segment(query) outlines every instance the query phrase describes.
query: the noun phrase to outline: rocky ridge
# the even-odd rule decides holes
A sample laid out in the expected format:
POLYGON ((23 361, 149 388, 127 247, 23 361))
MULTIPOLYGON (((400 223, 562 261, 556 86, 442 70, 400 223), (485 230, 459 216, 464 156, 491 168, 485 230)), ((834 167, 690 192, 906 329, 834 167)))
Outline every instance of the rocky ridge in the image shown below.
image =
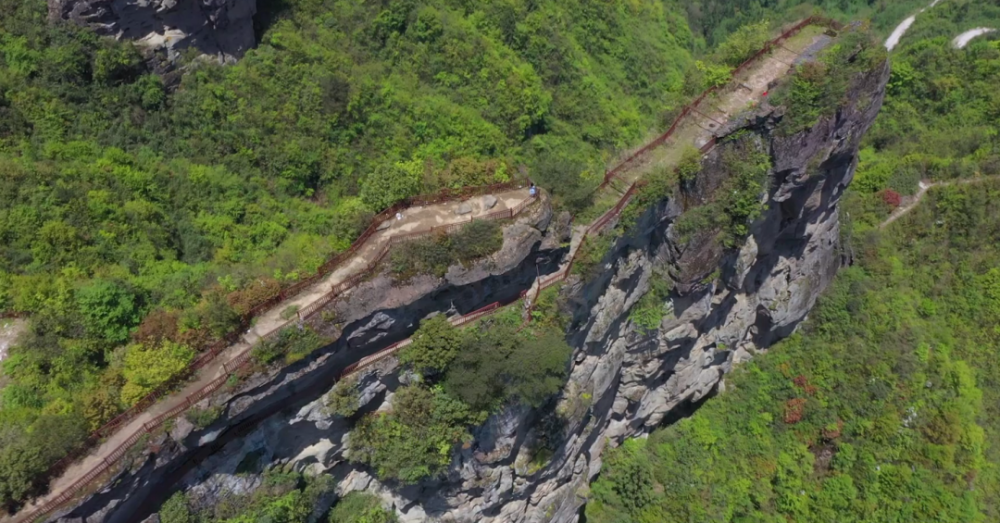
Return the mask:
POLYGON ((252 19, 257 9, 256 0, 48 0, 49 19, 53 21, 65 20, 89 27, 101 35, 134 41, 141 48, 158 72, 170 71, 178 58, 189 48, 223 63, 234 63, 256 44, 252 19))
MULTIPOLYGON (((380 276, 344 302, 333 305, 320 329, 341 333, 340 340, 302 363, 254 377, 240 389, 217 401, 223 416, 203 430, 181 420, 110 487, 90 497, 66 515, 63 520, 122 522, 157 518, 154 511, 174 490, 185 489, 198 504, 211 505, 226 493, 247 493, 259 486, 261 470, 274 466, 334 477, 338 495, 362 489, 377 494, 396 509, 401 521, 577 522, 591 479, 600 471, 602 450, 681 416, 723 387, 726 372, 791 333, 804 318, 840 266, 838 202, 853 176, 860 140, 879 112, 888 75, 888 63, 852 78, 844 104, 807 130, 786 137, 777 131, 784 109, 765 105, 719 131, 719 145, 708 154, 698 177, 675 196, 646 209, 629 234, 616 240, 594 278, 566 282, 559 299, 573 319, 567 337, 574 349, 569 378, 561 396, 539 411, 515 406, 495 415, 474 431, 475 444, 456 451, 447 477, 411 486, 386 485, 346 460, 345 448, 352 421, 327 414, 322 398, 337 368, 407 335, 419 320, 433 313, 467 311, 528 286, 537 274, 556 270, 568 232, 567 218, 543 210, 505 230, 504 252, 496 260, 467 269, 453 267, 445 279, 417 278, 389 294, 389 282, 380 276), (741 246, 727 249, 709 237, 686 238, 677 231, 676 220, 688 207, 710 199, 727 175, 722 163, 731 145, 724 138, 737 132, 750 137, 769 155, 772 167, 763 201, 767 207, 741 246), (653 277, 672 281, 666 316, 655 331, 648 334, 628 319, 630 310, 647 291, 653 277), (537 458, 543 447, 551 457, 541 464, 537 458)), ((364 413, 387 408, 392 392, 404 379, 388 361, 360 376, 364 413)), ((315 521, 336 499, 331 495, 313 512, 315 521)))

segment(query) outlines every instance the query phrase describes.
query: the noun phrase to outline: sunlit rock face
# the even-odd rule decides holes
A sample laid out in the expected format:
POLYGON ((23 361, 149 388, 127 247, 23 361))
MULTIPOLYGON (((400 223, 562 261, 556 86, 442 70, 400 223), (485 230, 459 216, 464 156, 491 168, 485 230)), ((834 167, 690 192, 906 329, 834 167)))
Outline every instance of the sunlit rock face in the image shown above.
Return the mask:
POLYGON ((48 0, 50 20, 68 20, 91 28, 99 34, 134 41, 146 52, 149 59, 155 59, 157 67, 167 68, 189 49, 224 63, 233 63, 255 45, 253 17, 256 13, 256 0, 48 0))

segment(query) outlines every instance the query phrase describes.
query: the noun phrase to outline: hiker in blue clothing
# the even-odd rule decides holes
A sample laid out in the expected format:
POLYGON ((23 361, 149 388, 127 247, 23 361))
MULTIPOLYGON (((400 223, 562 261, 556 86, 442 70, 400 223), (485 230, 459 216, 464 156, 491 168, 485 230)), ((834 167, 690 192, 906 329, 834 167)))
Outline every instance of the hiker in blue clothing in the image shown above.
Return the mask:
POLYGON ((532 198, 533 197, 536 195, 536 188, 533 183, 530 186, 529 190, 529 194, 532 198))

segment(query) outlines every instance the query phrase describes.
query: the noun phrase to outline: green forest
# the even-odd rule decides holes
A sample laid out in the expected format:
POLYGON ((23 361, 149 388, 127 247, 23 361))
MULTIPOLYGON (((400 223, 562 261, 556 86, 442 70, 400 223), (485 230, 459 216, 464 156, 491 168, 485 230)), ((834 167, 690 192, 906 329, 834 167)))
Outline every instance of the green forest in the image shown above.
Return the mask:
POLYGON ((799 332, 727 376, 725 392, 709 401, 690 417, 654 432, 646 439, 631 439, 607 455, 599 478, 591 485, 586 512, 589 523, 683 521, 754 522, 801 521, 886 522, 919 521, 954 522, 995 521, 1000 517, 1000 381, 1000 286, 1000 179, 982 178, 1000 176, 1000 39, 979 38, 960 51, 951 47, 950 39, 966 29, 1000 21, 1000 7, 945 1, 921 14, 894 53, 886 103, 864 143, 856 176, 841 212, 845 245, 854 255, 854 265, 842 270, 799 332), (903 195, 915 194, 920 179, 939 182, 911 212, 883 230, 878 227, 903 195))
MULTIPOLYGON (((877 32, 886 32, 926 0, 718 0, 613 2, 592 0, 259 0, 260 44, 233 66, 186 58, 180 83, 169 86, 149 70, 136 47, 67 23, 49 23, 45 2, 0 0, 0 312, 25 316, 28 326, 0 363, 0 508, 11 510, 45 489, 48 468, 98 427, 180 371, 206 347, 232 331, 245 313, 348 247, 378 212, 409 195, 528 177, 549 191, 562 209, 583 210, 609 161, 667 127, 679 109, 713 81, 711 73, 734 65, 780 25, 819 11, 845 21, 868 18, 877 32)), ((825 483, 890 512, 892 494, 858 472, 871 460, 910 476, 891 476, 897 488, 919 488, 934 518, 988 514, 995 433, 988 421, 993 390, 983 374, 998 337, 988 329, 990 245, 996 216, 982 184, 932 192, 932 203, 880 235, 873 227, 887 214, 891 194, 913 194, 919 179, 945 180, 1000 173, 1000 45, 985 36, 958 52, 948 42, 962 30, 1000 19, 1000 8, 971 0, 946 0, 921 16, 895 52, 887 104, 865 142, 843 229, 860 261, 840 277, 805 331, 731 378, 734 387, 690 419, 626 446, 610 458, 587 507, 589 521, 825 519, 825 483), (860 412, 843 391, 864 392, 857 369, 871 371, 873 359, 881 363, 878 407, 860 412), (935 412, 938 418, 917 418, 911 435, 884 441, 875 428, 886 419, 904 418, 918 399, 918 412, 935 412), (760 424, 756 462, 743 461, 746 409, 772 413, 772 421, 760 424), (762 469, 798 482, 810 499, 786 499, 786 487, 760 486, 762 469), (665 497, 667 470, 701 481, 665 497), (805 465, 818 443, 835 457, 818 469, 805 465), (786 403, 799 399, 802 421, 784 423, 786 403), (698 423, 713 443, 704 449, 691 443, 698 423), (917 388, 920 376, 945 379, 941 388, 917 388), (891 299, 899 308, 858 315, 891 299), (682 512, 695 495, 705 513, 682 512), (729 484, 724 497, 713 497, 711 486, 729 484), (837 304, 838 292, 865 299, 837 304), (835 356, 847 352, 861 360, 844 363, 835 356), (884 392, 913 389, 906 400, 884 392), (813 393, 793 384, 801 373, 813 393), (766 389, 768 398, 740 395, 766 389)), ((560 387, 568 348, 559 336, 559 320, 542 319, 532 336, 515 336, 507 317, 460 335, 430 321, 445 346, 416 345, 403 358, 424 379, 401 392, 394 416, 363 419, 357 459, 387 478, 406 482, 439 474, 447 462, 440 449, 464 442, 468 429, 507 400, 536 404, 560 387), (501 350, 499 367, 484 354, 501 350)), ((275 477, 273 487, 215 514, 193 514, 175 500, 178 521, 296 521, 322 488, 303 478, 275 477)), ((499 241, 497 231, 483 225, 483 245, 439 238, 391 257, 392 270, 401 277, 442 272, 448 260, 476 257, 499 241)), ((330 521, 391 521, 393 517, 368 498, 330 521)), ((335 412, 352 413, 352 391, 346 386, 328 399, 335 412)), ((264 362, 278 358, 265 345, 255 355, 264 362)), ((312 338, 285 342, 312 348, 312 338)))

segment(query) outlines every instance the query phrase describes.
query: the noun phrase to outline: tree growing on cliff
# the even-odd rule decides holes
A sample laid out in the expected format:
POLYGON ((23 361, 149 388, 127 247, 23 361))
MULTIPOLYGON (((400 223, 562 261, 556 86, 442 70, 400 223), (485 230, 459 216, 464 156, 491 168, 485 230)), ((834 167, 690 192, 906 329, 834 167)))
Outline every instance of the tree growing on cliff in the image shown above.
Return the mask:
POLYGON ((351 492, 338 501, 330 512, 329 523, 394 523, 398 521, 394 511, 383 508, 381 500, 377 496, 364 492, 351 492))
POLYGON ((422 373, 429 376, 438 374, 444 371, 454 359, 458 353, 462 340, 462 333, 448 322, 447 317, 442 314, 422 322, 416 333, 412 337, 412 343, 402 350, 399 357, 401 362, 422 373))
POLYGON ((483 416, 474 416, 467 405, 449 396, 438 388, 432 390, 420 384, 403 387, 397 390, 391 402, 392 408, 390 412, 377 412, 364 417, 350 434, 350 460, 373 467, 380 478, 397 480, 406 483, 414 483, 424 478, 435 476, 443 472, 451 461, 452 448, 457 442, 469 438, 465 426, 483 422, 483 416))

